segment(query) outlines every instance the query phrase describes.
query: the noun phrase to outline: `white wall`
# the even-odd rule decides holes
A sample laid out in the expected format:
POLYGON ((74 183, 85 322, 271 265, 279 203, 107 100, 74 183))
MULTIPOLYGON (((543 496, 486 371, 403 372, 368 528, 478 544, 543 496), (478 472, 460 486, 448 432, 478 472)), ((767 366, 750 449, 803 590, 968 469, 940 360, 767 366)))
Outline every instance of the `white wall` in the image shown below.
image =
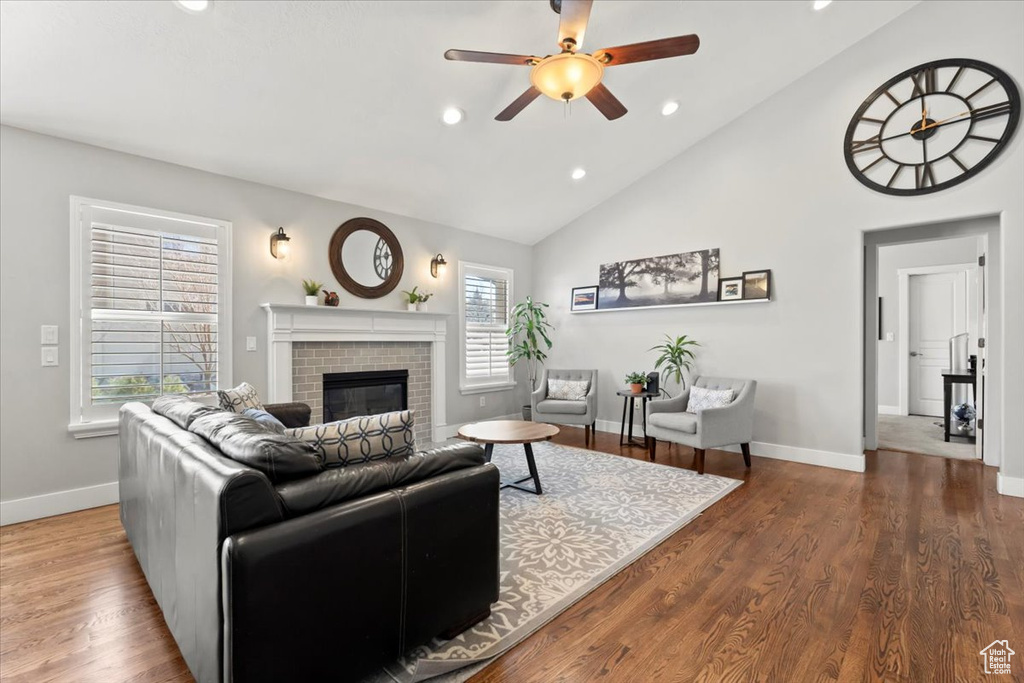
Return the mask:
MULTIPOLYGON (((976 263, 979 237, 962 237, 924 242, 880 247, 878 251, 878 294, 882 299, 882 340, 877 342, 878 354, 878 405, 890 408, 899 406, 899 363, 898 352, 900 337, 899 322, 898 270, 917 267, 976 263), (886 341, 886 332, 893 335, 892 341, 886 341)), ((968 303, 968 331, 970 335, 971 347, 970 353, 977 354, 978 329, 977 324, 977 302, 969 298, 968 303)), ((977 290, 976 269, 968 289, 972 297, 977 290)))
POLYGON ((1006 377, 998 395, 1009 419, 988 432, 1008 446, 1002 476, 1024 478, 1024 421, 1024 354, 1019 340, 1024 339, 1024 146, 1020 130, 997 161, 975 178, 951 189, 921 197, 896 197, 873 192, 856 181, 845 166, 842 148, 846 126, 857 107, 877 86, 900 71, 930 60, 955 56, 978 58, 1004 68, 1019 84, 1024 81, 1024 3, 950 2, 921 4, 537 245, 534 269, 536 295, 554 304, 556 343, 550 366, 595 367, 601 372, 600 418, 617 423, 620 407, 613 396, 627 370, 651 368, 655 356, 646 350, 665 333, 690 335, 702 342, 696 372, 759 379, 754 451, 843 465, 862 457, 863 384, 863 243, 865 231, 986 215, 1000 215, 1005 266, 1000 273, 1005 320, 989 369, 1006 377), (570 287, 596 283, 601 263, 623 259, 720 246, 722 275, 738 275, 742 271, 771 267, 776 300, 769 304, 620 311, 581 315, 568 313, 570 287))
MULTIPOLYGON (((487 407, 479 407, 480 395, 462 396, 458 390, 460 332, 457 313, 457 268, 450 268, 443 282, 429 277, 429 261, 439 251, 453 264, 462 259, 514 268, 517 300, 526 296, 531 278, 529 247, 431 223, 295 193, 7 127, 0 127, 0 420, 0 497, 5 515, 23 507, 7 505, 12 500, 87 487, 67 500, 109 500, 111 488, 88 489, 116 481, 116 437, 75 440, 67 432, 69 408, 69 195, 77 195, 227 220, 233 222, 233 327, 234 381, 247 380, 265 392, 267 373, 265 312, 258 305, 264 301, 302 303, 301 279, 312 277, 340 291, 342 307, 404 307, 400 291, 415 286, 435 293, 430 310, 452 312, 449 324, 447 414, 449 424, 518 412, 527 391, 486 394, 487 407), (405 276, 396 291, 381 300, 363 300, 346 293, 335 280, 328 262, 327 245, 333 231, 343 222, 358 215, 379 219, 395 231, 405 254, 405 276), (39 325, 60 325, 60 367, 40 367, 39 325), (282 225, 292 238, 292 257, 279 263, 269 255, 269 235, 282 225), (245 352, 245 336, 257 336, 258 351, 245 352)), ((58 503, 54 498, 40 501, 43 506, 58 503)))

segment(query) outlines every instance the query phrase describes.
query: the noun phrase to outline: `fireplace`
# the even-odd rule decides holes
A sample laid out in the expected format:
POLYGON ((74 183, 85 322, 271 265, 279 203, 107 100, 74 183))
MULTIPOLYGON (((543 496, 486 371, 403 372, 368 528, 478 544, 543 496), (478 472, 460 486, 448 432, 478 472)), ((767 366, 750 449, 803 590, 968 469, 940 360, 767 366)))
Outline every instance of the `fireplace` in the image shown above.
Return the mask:
POLYGON ((408 409, 408 389, 409 371, 405 369, 394 370, 332 373, 324 373, 323 378, 323 422, 329 422, 359 416, 379 414, 408 409))

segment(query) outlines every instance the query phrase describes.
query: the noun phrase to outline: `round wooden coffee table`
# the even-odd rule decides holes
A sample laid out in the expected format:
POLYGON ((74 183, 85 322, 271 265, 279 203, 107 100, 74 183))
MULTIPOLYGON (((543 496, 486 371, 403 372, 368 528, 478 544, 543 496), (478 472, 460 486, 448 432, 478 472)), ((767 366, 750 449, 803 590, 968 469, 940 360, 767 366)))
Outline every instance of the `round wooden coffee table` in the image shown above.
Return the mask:
POLYGON ((531 444, 537 442, 549 440, 560 432, 557 426, 541 423, 510 420, 498 420, 468 424, 459 429, 458 436, 463 439, 485 445, 485 459, 490 463, 494 444, 522 444, 525 452, 530 475, 520 480, 503 482, 501 488, 510 487, 539 495, 543 494, 531 444), (521 484, 532 479, 534 485, 533 489, 522 486, 521 484))

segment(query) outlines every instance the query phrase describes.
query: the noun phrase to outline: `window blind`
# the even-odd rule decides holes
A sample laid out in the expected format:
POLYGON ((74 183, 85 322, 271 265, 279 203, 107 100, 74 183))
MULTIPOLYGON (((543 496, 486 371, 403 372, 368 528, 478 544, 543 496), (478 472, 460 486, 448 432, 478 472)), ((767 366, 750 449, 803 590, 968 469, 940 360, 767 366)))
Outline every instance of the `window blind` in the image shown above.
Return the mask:
POLYGON ((506 332, 508 324, 509 304, 509 278, 494 271, 494 274, 474 273, 464 273, 463 286, 465 325, 465 378, 468 384, 482 384, 509 381, 510 375, 507 354, 509 347, 506 332))
POLYGON ((219 247, 214 227, 208 227, 209 236, 158 231, 92 221, 89 232, 88 315, 89 349, 86 353, 90 379, 89 398, 94 405, 151 399, 166 393, 206 394, 217 388, 218 357, 219 247))

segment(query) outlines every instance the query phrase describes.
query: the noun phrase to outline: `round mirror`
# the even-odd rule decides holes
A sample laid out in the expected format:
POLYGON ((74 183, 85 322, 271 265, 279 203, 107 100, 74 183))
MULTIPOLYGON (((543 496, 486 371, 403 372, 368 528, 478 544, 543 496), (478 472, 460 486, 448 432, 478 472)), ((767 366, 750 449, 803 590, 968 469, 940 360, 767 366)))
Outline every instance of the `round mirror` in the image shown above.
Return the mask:
POLYGON ((356 218, 345 222, 334 232, 329 247, 329 258, 335 277, 347 291, 363 298, 379 298, 394 290, 401 278, 404 263, 401 248, 393 232, 380 222, 369 218, 356 218))

